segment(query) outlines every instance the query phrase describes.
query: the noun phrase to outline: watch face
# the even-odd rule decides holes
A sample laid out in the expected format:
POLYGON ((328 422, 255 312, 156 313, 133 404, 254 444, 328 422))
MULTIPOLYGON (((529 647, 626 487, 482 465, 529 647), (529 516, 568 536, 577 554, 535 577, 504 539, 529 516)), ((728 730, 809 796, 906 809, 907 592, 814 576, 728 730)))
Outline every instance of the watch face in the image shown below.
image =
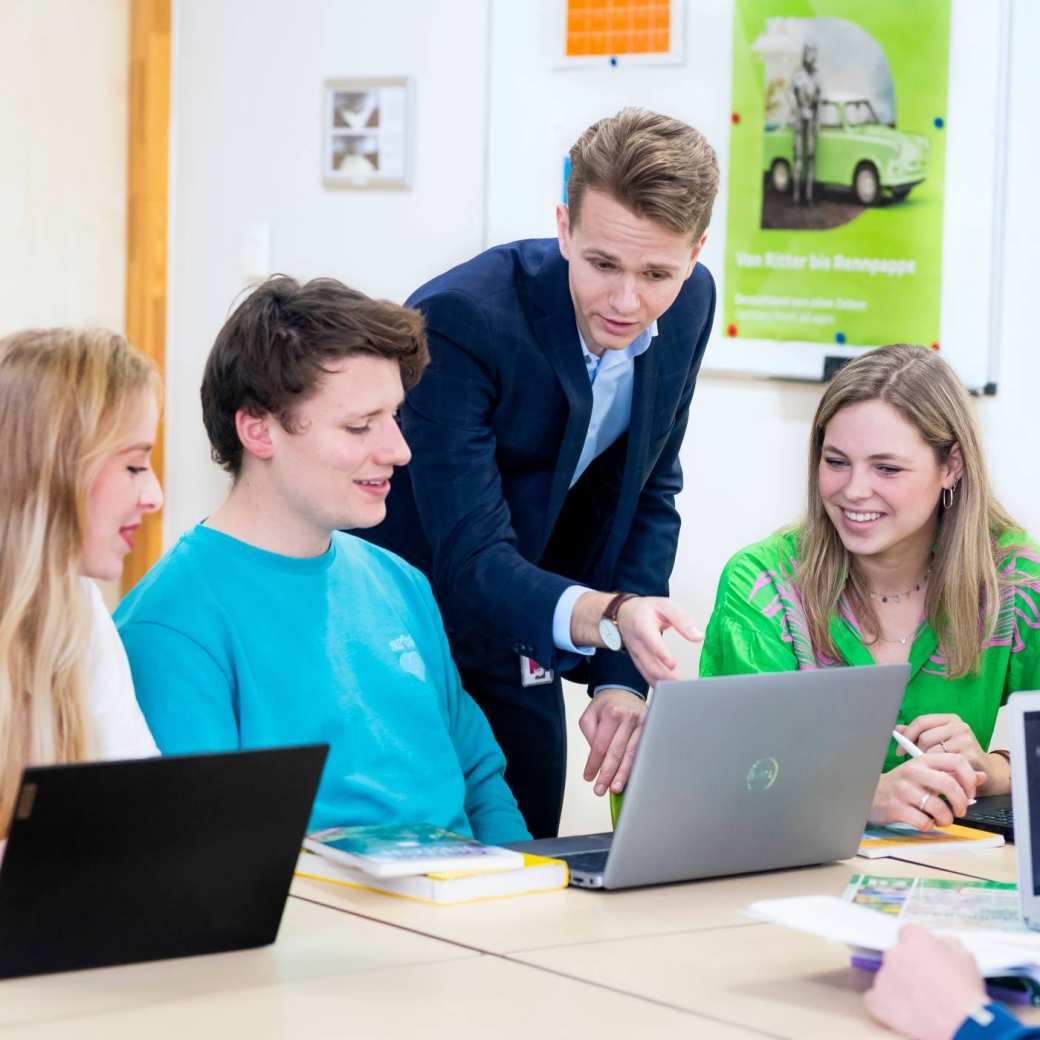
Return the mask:
POLYGON ((619 629, 616 623, 606 618, 601 618, 598 626, 600 635, 606 648, 615 651, 621 650, 622 645, 622 641, 619 629))

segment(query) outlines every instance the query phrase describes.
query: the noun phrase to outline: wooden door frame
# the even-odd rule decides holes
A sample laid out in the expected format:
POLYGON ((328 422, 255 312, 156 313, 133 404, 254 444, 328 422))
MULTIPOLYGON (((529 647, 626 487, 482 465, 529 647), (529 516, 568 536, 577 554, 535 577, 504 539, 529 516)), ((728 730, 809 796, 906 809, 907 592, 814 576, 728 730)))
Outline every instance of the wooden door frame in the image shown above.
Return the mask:
MULTIPOLYGON (((129 0, 130 29, 129 36, 127 231, 125 332, 130 342, 155 362, 165 387, 169 146, 171 81, 171 0, 129 0)), ((124 565, 122 588, 124 592, 134 585, 162 553, 162 514, 147 515, 124 565)), ((164 423, 160 420, 152 461, 160 483, 164 476, 164 423)))

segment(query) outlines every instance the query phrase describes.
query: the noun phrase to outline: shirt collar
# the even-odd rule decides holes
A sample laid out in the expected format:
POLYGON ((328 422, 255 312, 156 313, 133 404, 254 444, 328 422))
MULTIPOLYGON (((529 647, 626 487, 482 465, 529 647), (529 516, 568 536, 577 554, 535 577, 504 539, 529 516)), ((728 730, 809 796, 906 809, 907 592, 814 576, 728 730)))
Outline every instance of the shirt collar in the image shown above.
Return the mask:
POLYGON ((635 338, 630 345, 622 350, 612 351, 605 351, 602 356, 596 356, 589 349, 582 335, 580 328, 578 328, 578 337, 588 369, 594 373, 602 363, 611 367, 615 364, 632 361, 649 349, 652 341, 658 334, 658 327, 656 319, 635 338))

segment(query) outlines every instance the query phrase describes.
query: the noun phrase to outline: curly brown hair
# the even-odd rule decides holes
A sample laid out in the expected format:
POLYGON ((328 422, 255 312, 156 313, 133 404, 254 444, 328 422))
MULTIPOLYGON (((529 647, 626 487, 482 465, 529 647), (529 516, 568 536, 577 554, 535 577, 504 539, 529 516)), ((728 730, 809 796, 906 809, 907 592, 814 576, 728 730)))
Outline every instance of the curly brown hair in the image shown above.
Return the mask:
POLYGON ((272 414, 291 433, 294 407, 316 390, 329 362, 360 354, 397 361, 406 391, 416 384, 429 360, 423 317, 419 312, 384 300, 374 300, 332 278, 318 278, 302 284, 287 275, 274 275, 261 284, 238 305, 219 332, 207 361, 201 387, 202 411, 214 461, 237 478, 242 462, 242 446, 236 431, 235 417, 240 408, 253 415, 272 414))

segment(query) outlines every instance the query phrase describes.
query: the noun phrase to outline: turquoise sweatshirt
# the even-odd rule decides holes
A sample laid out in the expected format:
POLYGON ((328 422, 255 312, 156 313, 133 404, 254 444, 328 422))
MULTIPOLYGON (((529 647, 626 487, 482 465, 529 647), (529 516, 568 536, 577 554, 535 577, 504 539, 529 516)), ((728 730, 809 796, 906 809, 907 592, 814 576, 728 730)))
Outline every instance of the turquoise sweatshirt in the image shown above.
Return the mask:
POLYGON ((200 525, 185 535, 126 596, 114 616, 129 658, 139 703, 162 753, 187 753, 327 741, 331 747, 311 819, 312 829, 338 825, 432 823, 493 843, 522 840, 529 834, 503 776, 505 762, 484 715, 462 687, 426 577, 398 557, 347 534, 334 533, 329 550, 319 557, 302 559, 272 554, 200 525))

